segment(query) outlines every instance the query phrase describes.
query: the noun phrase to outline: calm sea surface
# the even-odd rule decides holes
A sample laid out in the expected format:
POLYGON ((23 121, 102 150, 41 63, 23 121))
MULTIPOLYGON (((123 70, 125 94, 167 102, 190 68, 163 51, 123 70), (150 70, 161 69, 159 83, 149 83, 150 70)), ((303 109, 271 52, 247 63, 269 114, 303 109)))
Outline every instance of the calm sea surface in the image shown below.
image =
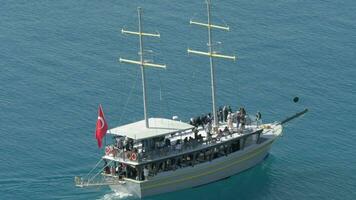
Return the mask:
MULTIPOLYGON (((138 38, 119 34, 122 28, 137 30, 137 6, 144 7, 144 30, 148 32, 160 31, 161 39, 152 38, 145 39, 146 50, 154 50, 147 58, 157 63, 166 63, 167 70, 147 69, 150 116, 169 117, 177 114, 182 120, 211 111, 209 64, 207 58, 187 55, 186 48, 206 50, 207 32, 204 28, 189 25, 189 19, 206 21, 204 1, 172 1, 168 0, 154 1, 92 1, 76 0, 50 1, 46 0, 30 1, 0 1, 0 199, 134 199, 126 194, 115 194, 107 188, 78 189, 74 187, 73 176, 86 174, 95 164, 103 153, 97 147, 94 135, 98 103, 102 104, 110 127, 116 126, 143 119, 140 74, 139 67, 117 63, 119 57, 137 59, 138 38)), ((349 200, 356 199, 356 125, 355 121, 356 103, 356 2, 352 0, 331 1, 327 0, 268 0, 264 1, 238 0, 215 1, 213 8, 213 22, 232 27, 230 32, 215 30, 213 34, 217 50, 224 53, 237 55, 239 59, 235 62, 216 60, 218 105, 228 104, 236 108, 244 105, 249 113, 261 112, 265 122, 280 120, 306 107, 310 109, 309 113, 287 125, 283 136, 274 145, 268 158, 261 164, 249 170, 225 180, 197 188, 151 197, 152 200, 175 199, 237 199, 241 200, 310 199, 332 199, 349 200), (297 105, 291 101, 294 96, 299 96, 301 100, 297 105)))

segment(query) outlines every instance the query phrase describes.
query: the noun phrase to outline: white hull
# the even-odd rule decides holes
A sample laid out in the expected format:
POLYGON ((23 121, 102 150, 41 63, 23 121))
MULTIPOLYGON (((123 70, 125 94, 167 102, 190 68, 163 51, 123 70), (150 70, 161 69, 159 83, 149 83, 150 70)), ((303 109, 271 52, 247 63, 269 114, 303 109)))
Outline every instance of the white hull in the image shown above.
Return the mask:
POLYGON ((181 168, 174 171, 164 172, 146 181, 138 181, 126 180, 126 183, 121 185, 112 185, 110 186, 113 191, 129 193, 141 198, 153 195, 169 192, 190 188, 210 183, 229 177, 252 167, 264 160, 270 149, 273 142, 282 132, 282 125, 275 126, 271 132, 263 135, 264 137, 269 139, 262 143, 252 145, 244 149, 222 157, 213 160, 209 162, 203 163, 190 167, 181 168))

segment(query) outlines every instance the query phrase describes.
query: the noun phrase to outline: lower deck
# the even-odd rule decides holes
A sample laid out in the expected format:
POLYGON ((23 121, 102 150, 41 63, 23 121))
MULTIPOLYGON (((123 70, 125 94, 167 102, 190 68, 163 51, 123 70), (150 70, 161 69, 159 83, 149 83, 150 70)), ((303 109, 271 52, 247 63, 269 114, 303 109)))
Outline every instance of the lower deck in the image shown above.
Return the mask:
POLYGON ((255 146, 263 145, 266 142, 273 136, 266 131, 262 132, 262 128, 256 131, 248 134, 235 133, 224 135, 219 138, 215 137, 210 141, 195 148, 187 148, 181 151, 165 152, 166 156, 162 156, 158 159, 149 162, 145 162, 135 165, 125 164, 112 158, 104 171, 103 175, 109 177, 116 177, 120 179, 129 179, 137 181, 144 181, 152 178, 166 172, 175 171, 182 168, 191 167, 205 163, 208 163, 218 158, 228 156, 237 152, 244 152, 245 149, 249 149, 255 146))
MULTIPOLYGON (((157 173, 174 170, 184 167, 191 166, 209 161, 232 153, 243 149, 251 145, 263 142, 264 138, 260 137, 263 129, 251 126, 243 130, 227 131, 220 131, 220 134, 208 135, 204 129, 200 129, 199 134, 201 139, 197 139, 196 135, 193 140, 192 135, 196 134, 192 131, 187 132, 178 136, 172 136, 170 139, 170 145, 166 145, 156 149, 156 150, 145 153, 139 150, 135 155, 137 158, 134 163, 132 160, 125 160, 116 154, 107 155, 103 157, 106 160, 111 161, 110 162, 104 171, 107 175, 111 175, 138 180, 144 180, 148 177, 144 175, 144 170, 148 171, 149 176, 155 176, 157 173), (182 143, 178 142, 185 138, 182 143), (186 141, 187 138, 191 138, 190 139, 186 141)), ((123 150, 122 154, 133 154, 132 152, 123 150)))

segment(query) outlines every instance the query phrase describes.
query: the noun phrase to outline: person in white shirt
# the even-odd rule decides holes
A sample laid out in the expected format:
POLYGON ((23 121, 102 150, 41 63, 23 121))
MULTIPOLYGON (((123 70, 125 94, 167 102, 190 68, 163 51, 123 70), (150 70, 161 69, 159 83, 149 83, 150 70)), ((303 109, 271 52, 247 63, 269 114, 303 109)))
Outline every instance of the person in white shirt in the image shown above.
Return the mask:
POLYGON ((234 130, 233 129, 233 121, 231 112, 229 112, 227 116, 227 124, 230 131, 234 130))
POLYGON ((149 171, 147 167, 146 165, 143 170, 144 176, 146 181, 147 179, 148 181, 149 171))

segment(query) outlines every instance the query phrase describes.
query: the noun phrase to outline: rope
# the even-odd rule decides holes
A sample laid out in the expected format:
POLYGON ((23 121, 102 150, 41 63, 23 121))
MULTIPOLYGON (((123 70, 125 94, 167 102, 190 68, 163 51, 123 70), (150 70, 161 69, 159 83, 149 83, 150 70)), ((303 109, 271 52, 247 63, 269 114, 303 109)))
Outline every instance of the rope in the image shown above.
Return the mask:
MULTIPOLYGON (((161 77, 160 73, 158 73, 158 77, 160 86, 160 101, 165 102, 165 104, 167 108, 168 113, 171 113, 171 111, 170 107, 169 102, 168 100, 162 101, 163 100, 162 93, 163 89, 164 91, 163 87, 164 83, 163 85, 162 82, 160 75, 161 77)), ((161 105, 160 108, 160 114, 162 115, 161 105)))
POLYGON ((83 176, 84 179, 89 178, 89 176, 94 170, 95 169, 96 169, 99 164, 100 164, 103 159, 100 159, 97 163, 94 168, 92 168, 88 174, 84 177, 83 176))
POLYGON ((95 179, 105 168, 106 167, 111 163, 114 161, 112 160, 104 166, 101 170, 90 179, 88 179, 88 185, 93 179, 94 181, 94 177, 95 179))
POLYGON ((137 82, 139 75, 139 71, 138 69, 135 80, 133 87, 130 90, 129 96, 128 97, 124 106, 123 111, 119 119, 119 125, 121 122, 122 118, 126 112, 126 109, 128 105, 133 92, 136 87, 138 80, 137 82))

